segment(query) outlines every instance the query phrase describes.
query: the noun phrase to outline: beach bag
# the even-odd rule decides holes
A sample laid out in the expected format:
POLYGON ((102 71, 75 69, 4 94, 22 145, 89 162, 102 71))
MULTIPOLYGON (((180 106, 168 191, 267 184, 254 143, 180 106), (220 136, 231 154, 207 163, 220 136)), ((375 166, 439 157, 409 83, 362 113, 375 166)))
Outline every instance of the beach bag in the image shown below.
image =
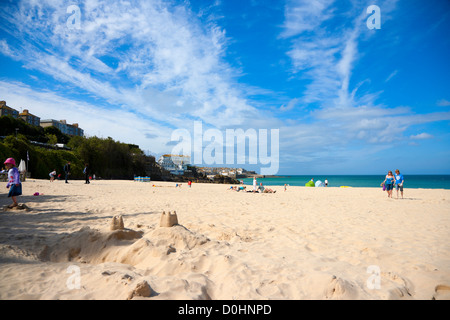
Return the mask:
POLYGON ((386 190, 386 186, 384 182, 382 185, 383 192, 384 191, 386 190))

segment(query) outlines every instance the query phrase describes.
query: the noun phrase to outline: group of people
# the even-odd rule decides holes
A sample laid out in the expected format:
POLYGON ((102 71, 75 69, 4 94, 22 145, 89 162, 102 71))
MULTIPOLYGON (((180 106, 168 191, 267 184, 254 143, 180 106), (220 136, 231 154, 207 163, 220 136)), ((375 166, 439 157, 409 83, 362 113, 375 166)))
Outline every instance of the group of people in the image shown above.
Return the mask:
MULTIPOLYGON (((69 161, 64 165, 63 170, 65 174, 65 183, 68 183, 68 180, 71 173, 71 162, 69 161)), ((85 166, 83 170, 83 173, 85 177, 85 184, 90 184, 90 171, 89 164, 85 164, 85 166)), ((55 178, 61 179, 61 174, 57 175, 56 177, 57 173, 55 169, 53 171, 49 173, 50 178, 50 182, 54 182, 55 178)))
POLYGON ((401 196, 403 199, 403 188, 404 178, 402 174, 400 173, 399 169, 395 169, 395 176, 392 171, 389 170, 387 175, 386 175, 385 179, 382 183, 383 189, 387 191, 388 198, 392 198, 392 195, 394 187, 396 188, 397 192, 397 199, 399 196, 399 191, 401 192, 401 196))
MULTIPOLYGON (((18 196, 22 195, 22 186, 20 178, 20 173, 18 169, 14 158, 7 158, 4 163, 6 169, 2 169, 2 173, 7 171, 7 181, 8 181, 6 186, 9 190, 8 197, 11 197, 13 202, 8 208, 13 208, 18 206, 17 197, 18 196)), ((68 183, 68 178, 71 172, 70 161, 65 164, 63 169, 65 173, 65 183, 68 183)), ((85 175, 85 183, 88 184, 90 183, 90 171, 89 166, 87 163, 83 171, 85 175)), ((56 170, 54 170, 49 174, 50 178, 50 181, 53 182, 56 176, 56 170)), ((57 177, 60 178, 61 174, 57 177)))
POLYGON ((246 191, 246 186, 229 186, 231 187, 227 190, 231 190, 239 192, 240 191, 246 191))
POLYGON ((264 187, 262 183, 260 183, 260 184, 256 189, 250 190, 246 190, 246 186, 230 186, 230 188, 228 190, 238 191, 237 192, 241 191, 253 193, 276 193, 276 190, 272 190, 274 189, 264 187))
POLYGON ((258 187, 257 181, 255 176, 253 179, 253 190, 251 191, 246 191, 248 192, 252 192, 257 193, 255 192, 264 193, 276 193, 276 190, 275 190, 268 188, 264 187, 262 183, 258 184, 260 185, 258 187))

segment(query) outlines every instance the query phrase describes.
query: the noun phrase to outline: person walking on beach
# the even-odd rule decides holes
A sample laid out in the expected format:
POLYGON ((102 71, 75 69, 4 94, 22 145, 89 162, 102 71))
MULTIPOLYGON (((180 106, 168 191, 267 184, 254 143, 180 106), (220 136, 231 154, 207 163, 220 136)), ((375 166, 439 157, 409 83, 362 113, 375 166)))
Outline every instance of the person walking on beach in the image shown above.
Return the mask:
POLYGON ((325 179, 325 187, 329 186, 328 185, 328 181, 329 180, 325 179))
POLYGON ((83 172, 85 176, 85 184, 90 184, 89 176, 90 172, 89 165, 87 164, 85 164, 85 168, 84 168, 83 172))
POLYGON ((403 198, 403 186, 404 178, 402 174, 401 175, 399 169, 396 169, 395 172, 395 182, 397 193, 397 200, 398 198, 398 193, 400 188, 401 194, 402 200, 403 198))
POLYGON ((257 181, 255 176, 254 175, 253 182, 253 192, 256 192, 257 190, 257 181))
POLYGON ((70 174, 70 166, 71 162, 69 161, 64 165, 65 179, 65 183, 68 183, 68 177, 70 174))
POLYGON ((395 181, 395 177, 393 175, 392 171, 388 171, 388 173, 385 178, 384 182, 389 199, 390 198, 392 198, 392 193, 395 181))
POLYGON ((20 174, 16 166, 15 160, 12 158, 8 158, 4 163, 8 172, 8 182, 6 186, 8 188, 10 188, 8 196, 12 198, 13 203, 7 207, 9 208, 18 207, 17 196, 22 195, 22 185, 20 179, 20 174))

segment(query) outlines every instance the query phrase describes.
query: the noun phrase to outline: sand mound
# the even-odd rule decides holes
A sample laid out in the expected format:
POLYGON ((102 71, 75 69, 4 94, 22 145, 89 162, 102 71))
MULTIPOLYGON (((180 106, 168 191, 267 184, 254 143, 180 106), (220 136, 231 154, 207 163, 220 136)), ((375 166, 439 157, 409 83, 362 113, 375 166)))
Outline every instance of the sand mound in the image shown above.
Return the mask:
POLYGON ((346 299, 344 300, 353 299, 357 299, 357 292, 354 285, 350 282, 344 279, 333 276, 325 292, 325 299, 346 299))
POLYGON ((58 262, 77 261, 85 263, 91 263, 111 248, 124 245, 132 243, 133 241, 142 237, 143 232, 140 232, 129 229, 118 230, 107 232, 103 232, 87 227, 83 227, 78 231, 71 234, 65 235, 58 239, 55 244, 50 246, 46 245, 39 255, 40 260, 45 261, 58 262))
POLYGON ((186 249, 190 250, 198 246, 200 246, 211 240, 202 235, 199 235, 189 230, 181 225, 175 225, 167 229, 163 227, 155 230, 150 237, 150 239, 155 239, 155 243, 158 247, 160 245, 164 246, 168 244, 173 247, 177 249, 186 249))
POLYGON ((94 264, 109 262, 118 262, 126 264, 135 265, 145 262, 152 258, 165 256, 178 251, 189 250, 206 243, 210 240, 202 235, 197 235, 179 224, 170 228, 159 228, 144 235, 144 231, 136 231, 129 229, 123 229, 111 231, 101 231, 88 227, 84 227, 78 231, 70 234, 64 235, 52 245, 46 245, 40 253, 38 258, 42 261, 61 262, 73 261, 94 264))
POLYGON ((136 288, 130 293, 127 299, 127 300, 131 300, 132 299, 136 296, 145 297, 150 297, 154 292, 146 280, 143 281, 137 284, 136 288))

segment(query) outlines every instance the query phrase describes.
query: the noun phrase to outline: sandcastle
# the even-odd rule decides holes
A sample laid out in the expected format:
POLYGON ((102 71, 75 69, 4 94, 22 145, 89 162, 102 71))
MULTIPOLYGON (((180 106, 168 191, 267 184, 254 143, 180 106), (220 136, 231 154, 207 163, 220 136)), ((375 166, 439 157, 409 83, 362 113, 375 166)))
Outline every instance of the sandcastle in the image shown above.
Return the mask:
POLYGON ((178 221, 176 212, 175 210, 172 214, 170 211, 166 214, 164 210, 163 212, 160 220, 160 227, 171 227, 178 224, 178 221))
POLYGON ((137 239, 142 237, 143 233, 143 231, 136 231, 124 227, 124 223, 122 215, 117 215, 112 218, 110 225, 110 230, 113 231, 109 235, 107 239, 108 240, 113 238, 119 240, 132 240, 137 239))
POLYGON ((110 230, 114 231, 115 230, 122 230, 124 229, 124 225, 123 218, 120 214, 119 216, 114 216, 111 221, 110 228, 110 230))

